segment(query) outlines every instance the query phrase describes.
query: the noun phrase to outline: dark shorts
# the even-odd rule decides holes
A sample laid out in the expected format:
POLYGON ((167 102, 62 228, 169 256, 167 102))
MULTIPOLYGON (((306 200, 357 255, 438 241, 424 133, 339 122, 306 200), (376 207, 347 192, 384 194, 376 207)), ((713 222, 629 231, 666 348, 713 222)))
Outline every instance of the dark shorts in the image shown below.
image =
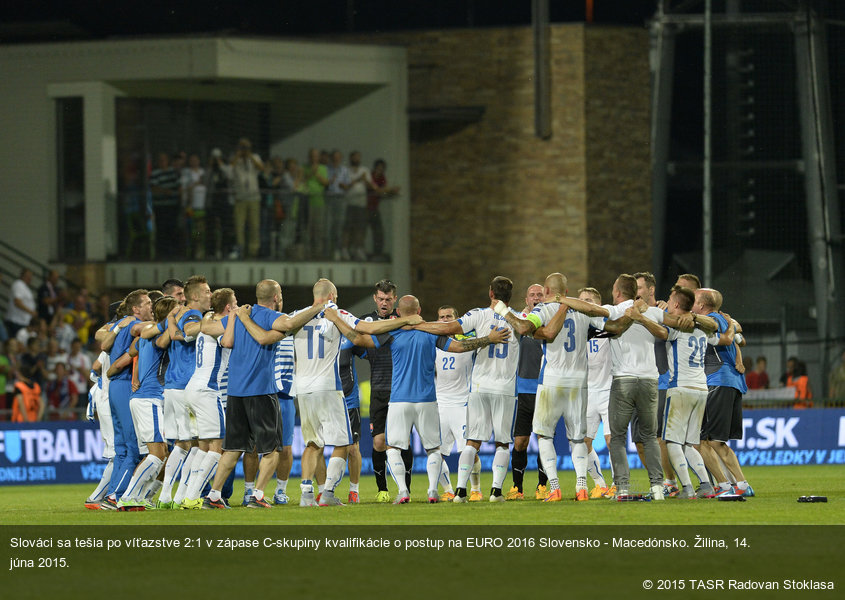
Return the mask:
POLYGON ((381 392, 371 391, 370 404, 370 421, 371 433, 373 437, 377 435, 385 433, 386 422, 389 398, 390 396, 389 392, 381 392))
POLYGON ((226 430, 223 445, 224 450, 249 452, 268 453, 275 451, 281 444, 283 435, 281 418, 278 401, 275 395, 264 395, 247 397, 229 396, 226 409, 226 430))
POLYGON ((658 389, 657 421, 657 436, 658 440, 662 439, 664 420, 664 416, 667 392, 667 389, 658 389))
POLYGON ((534 415, 536 394, 518 393, 516 417, 513 434, 514 437, 519 437, 530 436, 532 432, 533 415, 534 415))
POLYGON ((353 443, 357 443, 360 439, 361 423, 360 408, 358 407, 347 409, 349 418, 350 426, 352 434, 353 443))
POLYGON ((702 425, 701 439, 726 442, 731 439, 742 439, 742 393, 733 387, 709 387, 704 417, 702 425))

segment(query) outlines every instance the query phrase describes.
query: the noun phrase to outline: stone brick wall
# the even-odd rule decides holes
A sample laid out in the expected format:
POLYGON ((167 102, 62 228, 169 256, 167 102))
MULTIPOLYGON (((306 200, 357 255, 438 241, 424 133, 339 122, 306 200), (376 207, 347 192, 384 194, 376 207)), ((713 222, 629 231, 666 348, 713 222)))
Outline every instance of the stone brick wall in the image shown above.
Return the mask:
POLYGON ((515 281, 514 306, 521 309, 525 288, 556 270, 568 275, 570 293, 587 283, 608 290, 618 270, 637 269, 650 265, 650 218, 648 144, 648 40, 646 31, 564 24, 552 26, 552 138, 544 141, 534 136, 533 63, 532 30, 528 27, 391 33, 365 38, 369 43, 398 43, 408 47, 410 108, 485 106, 483 118, 445 135, 425 137, 411 143, 412 229, 412 288, 421 301, 425 318, 432 318, 437 305, 449 303, 461 310, 488 305, 487 286, 493 275, 506 275, 515 281), (637 207, 621 216, 615 211, 620 204, 637 207))

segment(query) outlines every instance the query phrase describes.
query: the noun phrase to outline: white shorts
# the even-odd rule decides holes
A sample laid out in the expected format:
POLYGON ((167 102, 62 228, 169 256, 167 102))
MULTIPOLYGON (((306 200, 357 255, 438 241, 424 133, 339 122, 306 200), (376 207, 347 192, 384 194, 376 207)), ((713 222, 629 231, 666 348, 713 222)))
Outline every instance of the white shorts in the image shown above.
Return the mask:
POLYGON ((300 413, 301 429, 304 444, 313 443, 319 447, 328 446, 344 446, 353 444, 353 437, 347 409, 342 391, 322 391, 298 394, 297 399, 300 413))
POLYGON ((471 392, 467 404, 466 429, 465 438, 469 440, 488 441, 492 438, 496 442, 507 444, 513 442, 513 431, 516 415, 517 397, 513 396, 480 392, 471 392))
POLYGON ((221 439, 225 438, 225 407, 217 391, 204 388, 196 389, 186 388, 186 392, 189 408, 195 419, 197 437, 202 440, 221 439))
POLYGON ((588 389, 587 398, 588 396, 586 421, 587 425, 586 430, 586 437, 595 439, 600 422, 605 424, 604 431, 606 435, 610 434, 608 416, 608 410, 610 394, 610 389, 602 390, 594 390, 588 389))
POLYGON ((561 417, 564 419, 568 438, 573 443, 582 442, 586 434, 587 390, 583 387, 555 387, 547 386, 540 384, 537 390, 532 428, 536 434, 549 438, 553 438, 557 424, 561 417))
POLYGON ((161 425, 163 421, 163 411, 160 399, 136 398, 130 399, 130 409, 139 445, 144 444, 165 441, 161 429, 161 425))
POLYGON ((104 443, 103 454, 103 458, 110 459, 115 456, 114 439, 114 429, 109 401, 108 396, 96 385, 92 390, 92 392, 100 430, 104 443))
POLYGON ((187 402, 185 390, 173 389, 164 389, 164 433, 168 441, 190 441, 193 437, 190 410, 187 402))
POLYGON ((399 448, 404 450, 410 447, 411 428, 415 427, 424 448, 430 450, 438 448, 441 442, 439 413, 436 402, 389 402, 386 420, 386 442, 388 446, 399 448))
POLYGON ((466 404, 438 404, 438 408, 440 423, 440 453, 447 457, 451 454, 453 446, 456 446, 456 450, 459 454, 466 445, 465 433, 466 431, 466 419, 467 411, 466 404))
POLYGON ((664 414, 663 433, 662 438, 666 441, 675 442, 679 444, 700 444, 701 428, 707 401, 708 392, 704 390, 695 390, 687 388, 670 388, 667 392, 664 414))

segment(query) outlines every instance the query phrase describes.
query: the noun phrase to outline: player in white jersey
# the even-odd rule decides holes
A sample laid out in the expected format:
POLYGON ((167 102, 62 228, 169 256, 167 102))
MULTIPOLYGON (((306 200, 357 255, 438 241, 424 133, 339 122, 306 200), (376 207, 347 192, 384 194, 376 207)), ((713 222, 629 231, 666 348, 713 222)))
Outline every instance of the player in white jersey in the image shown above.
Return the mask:
MULTIPOLYGON (((188 407, 196 419, 199 454, 192 462, 188 488, 181 505, 184 509, 202 509, 201 492, 212 478, 222 455, 222 442, 225 435, 225 413, 228 378, 228 365, 231 348, 224 348, 221 344, 221 336, 214 336, 203 332, 200 322, 200 331, 196 335, 196 364, 195 369, 185 389, 188 407)), ((219 321, 237 311, 237 299, 232 288, 222 288, 212 292, 210 304, 212 311, 204 315, 203 322, 219 321)))
MULTIPOLYGON (((341 505, 340 501, 333 493, 345 470, 348 446, 353 443, 351 430, 338 370, 338 359, 341 336, 335 325, 319 313, 294 332, 295 364, 302 435, 306 446, 302 456, 302 489, 301 506, 316 506, 312 482, 319 454, 325 445, 335 446, 327 468, 325 489, 319 502, 320 506, 341 505)), ((350 327, 361 333, 378 334, 422 321, 419 316, 368 323, 360 320, 343 310, 337 313, 350 327)), ((280 339, 275 331, 267 331, 256 325, 243 308, 238 313, 247 330, 260 344, 274 343, 280 339)), ((337 290, 333 283, 326 279, 320 279, 313 287, 315 305, 336 302, 337 290)), ((297 311, 290 316, 295 317, 303 311, 297 311)))
MULTIPOLYGON (((467 427, 465 435, 467 443, 460 456, 458 478, 454 503, 466 502, 466 485, 481 443, 493 437, 496 447, 493 463, 493 484, 490 497, 490 502, 505 502, 501 489, 507 472, 510 455, 509 451, 515 418, 516 402, 516 377, 519 358, 519 336, 511 335, 507 343, 490 346, 477 354, 473 369, 471 390, 467 406, 467 427)), ((488 293, 490 303, 489 307, 473 309, 456 321, 444 322, 427 322, 418 326, 420 330, 439 335, 452 335, 476 331, 476 335, 483 336, 492 330, 503 328, 511 329, 502 313, 514 312, 507 305, 511 298, 514 283, 506 277, 498 276, 492 280, 488 293), (502 303, 498 313, 492 308, 502 303)))
POLYGON ((557 470, 557 457, 554 445, 554 435, 559 420, 563 417, 571 449, 573 465, 576 473, 576 501, 588 501, 586 480, 588 451, 584 439, 586 435, 587 391, 587 341, 591 319, 585 315, 568 309, 556 301, 566 294, 567 279, 562 273, 551 273, 544 281, 544 302, 537 305, 525 319, 511 313, 505 313, 505 319, 520 335, 533 335, 543 340, 543 357, 540 372, 532 428, 538 437, 540 459, 549 479, 549 493, 544 502, 556 502, 562 499, 557 470))
MULTIPOLYGON (((708 341, 715 345, 720 340, 718 335, 709 338, 698 326, 690 333, 667 328, 643 317, 639 311, 632 308, 626 314, 645 327, 658 338, 665 339, 669 370, 669 377, 662 435, 666 443, 672 466, 682 485, 678 498, 689 499, 697 497, 692 485, 688 467, 693 469, 700 482, 699 497, 712 497, 713 491, 701 456, 694 446, 699 444, 708 391, 704 363, 708 341)), ((690 313, 695 301, 694 291, 675 285, 670 292, 667 311, 673 315, 685 315, 690 313)))
MULTIPOLYGON (((598 335, 590 338, 588 342, 587 360, 588 364, 587 393, 587 430, 585 440, 588 451, 588 473, 596 484, 590 492, 590 498, 595 499, 611 494, 615 494, 615 489, 609 488, 602 473, 600 461, 592 443, 597 434, 600 422, 604 425, 604 436, 608 449, 610 444, 608 413, 610 390, 612 384, 609 338, 598 335)), ((596 288, 586 287, 578 290, 580 300, 598 305, 601 305, 601 294, 596 288)))
POLYGON ((294 363, 295 359, 294 342, 290 335, 276 342, 274 349, 274 378, 278 392, 277 396, 282 420, 282 438, 279 454, 279 460, 276 470, 277 483, 273 501, 277 505, 286 505, 290 500, 286 492, 287 485, 293 463, 292 442, 294 429, 295 413, 294 399, 296 395, 296 390, 294 374, 294 363))
POLYGON ((94 385, 89 392, 89 399, 88 420, 93 420, 95 414, 104 443, 103 456, 108 462, 95 489, 85 502, 85 507, 91 510, 99 510, 101 501, 105 497, 107 488, 113 469, 115 452, 114 447, 114 431, 108 399, 108 378, 106 374, 110 364, 109 354, 102 351, 93 364, 90 378, 94 385))
MULTIPOLYGON (((440 452, 443 457, 449 456, 454 446, 460 454, 466 444, 465 438, 466 422, 466 408, 471 386, 471 377, 475 353, 451 353, 436 348, 435 384, 441 431, 441 441, 440 452)), ((455 495, 451 484, 449 468, 443 459, 440 478, 444 491, 440 498, 441 501, 451 501, 455 495)), ((470 474, 471 491, 470 497, 476 494, 481 499, 480 482, 480 460, 477 456, 470 474)), ((457 321, 457 313, 454 307, 445 305, 438 308, 438 322, 457 321)), ((464 334, 456 334, 455 339, 462 339, 464 334)))

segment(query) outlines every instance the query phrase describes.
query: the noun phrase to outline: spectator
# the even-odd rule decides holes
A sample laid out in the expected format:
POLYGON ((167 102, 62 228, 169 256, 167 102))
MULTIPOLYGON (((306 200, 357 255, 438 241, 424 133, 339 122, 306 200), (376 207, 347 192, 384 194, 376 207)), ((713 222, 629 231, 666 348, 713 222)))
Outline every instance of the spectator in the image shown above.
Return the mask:
POLYGON ((274 155, 270 159, 265 170, 260 176, 262 194, 259 256, 264 257, 275 256, 275 233, 283 220, 284 216, 280 194, 285 169, 284 162, 280 157, 274 155))
POLYGON ((47 277, 39 288, 37 293, 38 307, 38 316, 48 322, 51 322, 55 313, 60 300, 58 284, 59 278, 59 273, 55 269, 50 271, 47 277))
MULTIPOLYGON (((61 349, 65 352, 69 352, 72 341, 78 337, 77 332, 70 323, 66 320, 67 314, 70 309, 61 307, 60 306, 51 324, 50 329, 52 335, 58 342, 61 349)), ((89 335, 89 342, 94 339, 89 335)), ((89 328, 89 332, 93 329, 89 328)))
POLYGON ((788 358, 786 362, 785 368, 785 372, 781 376, 779 381, 781 386, 788 386, 791 379, 793 375, 795 367, 798 361, 798 358, 793 356, 788 358))
POLYGON ((242 138, 238 143, 237 152, 232 164, 232 177, 235 197, 234 218, 237 248, 229 258, 239 258, 246 250, 246 255, 253 259, 257 255, 260 243, 259 230, 259 221, 260 197, 258 175, 264 168, 263 163, 258 155, 252 152, 251 142, 246 138, 242 138), (245 225, 249 226, 249 237, 248 246, 245 245, 245 225))
POLYGON ((747 363, 745 376, 747 385, 749 389, 767 389, 769 386, 769 378, 766 371, 767 365, 767 360, 765 356, 758 356, 752 371, 750 357, 746 358, 747 363))
POLYGON ((831 371, 829 378, 829 397, 836 399, 845 399, 845 352, 843 352, 840 363, 831 371))
POLYGON ((14 374, 10 359, 6 354, 7 341, 0 341, 0 421, 2 418, 3 412, 7 407, 6 401, 7 383, 10 383, 14 378, 14 374))
POLYGON ((20 363, 19 372, 27 372, 26 378, 31 380, 38 384, 42 389, 48 378, 48 372, 46 368, 46 354, 40 350, 40 343, 38 337, 33 337, 28 340, 26 347, 26 351, 20 356, 20 363))
POLYGON ((795 364, 792 376, 787 385, 795 388, 796 391, 795 396, 796 402, 793 407, 799 409, 804 408, 809 408, 813 406, 812 400, 813 396, 812 390, 807 373, 806 363, 802 361, 798 360, 795 364))
POLYGON ((74 382, 69 378, 67 368, 64 363, 60 362, 56 364, 55 377, 46 385, 46 393, 50 410, 50 419, 70 420, 75 419, 74 408, 78 405, 79 390, 74 382))
POLYGON ((326 192, 326 206, 328 219, 326 237, 328 245, 327 250, 331 250, 333 261, 348 260, 350 257, 343 240, 344 228, 346 217, 346 192, 345 188, 349 183, 349 170, 343 163, 343 154, 338 150, 334 150, 331 154, 331 161, 328 167, 328 178, 329 182, 326 192))
POLYGON ((91 359, 83 348, 81 341, 77 337, 71 344, 71 349, 68 355, 67 364, 69 372, 69 376, 76 385, 81 394, 88 390, 88 377, 92 364, 91 359))
POLYGON ((386 162, 382 159, 377 159, 374 163, 371 177, 373 184, 367 196, 367 222, 372 234, 374 258, 378 260, 390 260, 384 253, 384 229, 379 211, 380 199, 394 196, 399 193, 399 186, 389 186, 386 177, 386 162))
POLYGON ((30 322, 27 326, 19 330, 14 337, 20 343, 21 347, 26 347, 30 339, 38 337, 39 323, 40 319, 36 318, 30 322))
POLYGON ((367 255, 364 249, 364 243, 367 225, 367 192, 373 185, 369 169, 361 164, 361 153, 357 151, 352 151, 349 158, 349 182, 343 188, 347 191, 345 235, 348 244, 346 253, 352 260, 367 261, 367 255))
POLYGON ((320 161, 320 153, 316 148, 309 149, 308 164, 304 170, 304 177, 309 199, 308 204, 308 235, 307 254, 308 258, 323 258, 325 247, 325 189, 329 182, 327 166, 320 161))
POLYGON ((72 307, 65 313, 64 321, 71 325, 76 333, 76 337, 79 337, 83 344, 88 343, 90 328, 93 321, 87 309, 87 303, 86 294, 81 291, 75 297, 72 307))
POLYGON ((207 249, 209 254, 220 260, 223 256, 223 249, 230 250, 234 242, 233 235, 232 205, 230 201, 229 183, 231 174, 231 167, 223 161, 222 152, 219 148, 214 148, 211 153, 207 170, 208 213, 207 222, 210 235, 208 237, 209 245, 207 249))
MULTIPOLYGON (((0 342, 4 342, 9 339, 9 335, 4 321, 0 319, 0 342)), ((2 273, 0 273, 0 287, 2 284, 2 279, 3 281, 2 273)), ((2 390, 0 390, 0 394, 2 394, 2 390)))
POLYGON ((48 380, 53 380, 55 377, 55 369, 57 364, 61 363, 66 364, 68 358, 68 354, 62 351, 57 340, 54 338, 49 338, 48 345, 45 355, 45 365, 48 380))
POLYGON ((30 269, 24 268, 21 272, 20 277, 12 283, 10 302, 6 316, 6 328, 10 337, 14 337, 20 329, 29 325, 32 319, 37 316, 35 298, 32 290, 30 286, 32 280, 33 274, 30 269))
POLYGON ((12 421, 21 423, 24 422, 36 422, 42 419, 45 407, 41 397, 42 387, 32 379, 32 367, 28 366, 21 366, 18 375, 18 380, 14 385, 14 391, 12 409, 12 421))
POLYGON ((180 207, 181 203, 180 192, 180 172, 171 164, 167 153, 162 152, 158 154, 157 167, 151 171, 149 182, 151 190, 153 210, 155 215, 156 239, 156 250, 159 258, 168 259, 176 257, 178 249, 181 245, 179 233, 180 207))
MULTIPOLYGON (((110 296, 106 293, 102 293, 97 298, 97 300, 91 312, 92 325, 90 329, 92 331, 96 331, 108 321, 109 308, 110 302, 110 296)), ((89 343, 91 342, 91 338, 89 336, 89 343)), ((99 348, 97 348, 97 352, 99 352, 99 348)))
POLYGON ((188 238, 188 256, 195 259, 200 260, 205 259, 206 243, 206 208, 207 194, 205 170, 201 167, 199 155, 191 154, 188 160, 188 168, 183 171, 182 178, 182 188, 186 196, 186 230, 188 238))

